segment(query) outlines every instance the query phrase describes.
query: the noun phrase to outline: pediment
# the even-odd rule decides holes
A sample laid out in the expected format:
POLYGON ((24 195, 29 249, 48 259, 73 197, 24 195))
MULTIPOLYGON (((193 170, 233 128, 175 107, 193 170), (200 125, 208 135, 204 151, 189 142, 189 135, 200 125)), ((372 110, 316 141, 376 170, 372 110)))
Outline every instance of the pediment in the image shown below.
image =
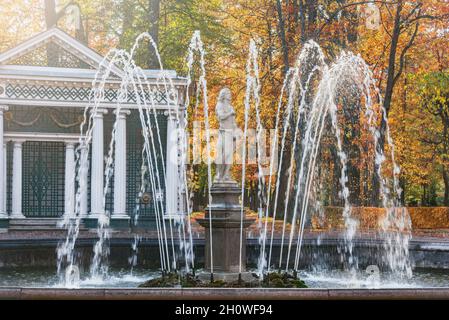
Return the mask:
MULTIPOLYGON (((55 27, 39 34, 33 37, 19 45, 1 54, 0 55, 0 65, 21 66, 54 67, 61 68, 86 69, 97 69, 103 60, 102 56, 66 33, 55 27)), ((120 76, 123 71, 113 65, 112 71, 116 76, 120 76)))

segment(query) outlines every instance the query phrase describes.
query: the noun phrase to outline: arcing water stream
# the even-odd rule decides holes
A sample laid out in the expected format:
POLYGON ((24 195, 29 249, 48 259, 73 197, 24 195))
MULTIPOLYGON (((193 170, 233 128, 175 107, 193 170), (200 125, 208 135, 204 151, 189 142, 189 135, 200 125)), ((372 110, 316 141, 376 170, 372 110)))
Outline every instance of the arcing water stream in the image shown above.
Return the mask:
MULTIPOLYGON (((258 276, 271 272, 276 259, 278 269, 298 272, 306 224, 319 200, 320 177, 318 173, 322 162, 320 155, 324 148, 323 135, 330 130, 336 151, 335 165, 339 170, 339 195, 343 204, 344 244, 341 253, 347 270, 355 276, 359 267, 353 242, 358 230, 358 221, 354 215, 348 185, 348 157, 343 139, 341 111, 346 107, 341 97, 355 97, 366 121, 364 126, 370 134, 380 195, 386 213, 380 225, 381 236, 384 241, 384 254, 381 263, 400 276, 411 276, 411 268, 408 256, 408 244, 410 237, 410 219, 406 210, 400 204, 399 169, 395 162, 393 143, 386 123, 386 140, 393 169, 391 178, 386 178, 386 157, 380 144, 379 120, 386 116, 381 97, 369 68, 360 56, 344 52, 329 66, 319 45, 312 40, 305 43, 294 65, 286 74, 278 101, 269 167, 269 176, 264 176, 261 157, 265 147, 261 141, 263 126, 260 109, 261 104, 258 53, 255 42, 251 41, 249 47, 244 108, 241 187, 242 191, 240 249, 241 258, 243 229, 248 128, 253 100, 257 126, 256 135, 259 209, 259 236, 260 254, 258 262, 258 276), (274 175, 275 167, 281 168, 286 160, 290 163, 285 195, 280 192, 281 175, 274 175), (282 215, 279 258, 274 259, 275 221, 282 215), (291 146, 290 159, 284 159, 284 151, 291 146), (280 140, 279 163, 275 163, 277 148, 280 140), (284 212, 278 212, 278 204, 284 200, 284 212)), ((190 177, 187 160, 189 151, 189 124, 197 120, 198 108, 202 102, 206 139, 206 155, 209 207, 211 207, 212 163, 211 156, 210 115, 208 97, 204 47, 199 32, 195 32, 190 43, 187 59, 187 85, 183 111, 174 108, 182 103, 171 78, 166 74, 156 45, 147 33, 140 35, 129 53, 123 50, 111 50, 100 65, 92 86, 91 100, 84 112, 84 120, 80 128, 81 134, 76 154, 77 170, 76 175, 77 187, 75 213, 64 217, 63 226, 69 231, 66 240, 58 245, 58 274, 65 285, 74 285, 70 273, 77 265, 75 247, 81 222, 86 214, 86 198, 82 191, 86 189, 89 166, 89 152, 95 127, 94 118, 104 100, 105 85, 113 69, 120 69, 120 84, 115 112, 115 118, 104 171, 104 186, 98 195, 102 200, 102 210, 98 215, 97 240, 90 270, 92 278, 107 278, 111 213, 106 210, 106 199, 114 171, 116 134, 121 109, 131 96, 135 97, 144 141, 142 149, 141 187, 137 199, 141 198, 146 191, 151 193, 155 216, 161 272, 188 272, 195 269, 191 223, 190 219, 193 209, 189 184, 190 177), (182 187, 178 189, 178 197, 186 208, 175 217, 165 215, 166 208, 158 193, 166 186, 166 163, 157 116, 155 98, 156 94, 164 94, 176 120, 176 159, 179 170, 182 187), (159 63, 160 69, 156 84, 149 81, 145 72, 133 60, 135 52, 145 38, 151 43, 159 63), (193 80, 194 62, 199 57, 199 73, 194 111, 190 113, 191 103, 189 93, 193 80)), ((132 250, 137 253, 140 237, 136 234, 132 250)), ((139 201, 136 201, 134 223, 139 219, 139 201)), ((213 279, 213 253, 211 249, 211 271, 213 279)), ((136 254, 130 261, 135 266, 136 254)), ((214 228, 210 220, 210 233, 214 228)), ((244 261, 240 260, 240 271, 244 261)), ((169 156, 172 150, 167 150, 169 156)))

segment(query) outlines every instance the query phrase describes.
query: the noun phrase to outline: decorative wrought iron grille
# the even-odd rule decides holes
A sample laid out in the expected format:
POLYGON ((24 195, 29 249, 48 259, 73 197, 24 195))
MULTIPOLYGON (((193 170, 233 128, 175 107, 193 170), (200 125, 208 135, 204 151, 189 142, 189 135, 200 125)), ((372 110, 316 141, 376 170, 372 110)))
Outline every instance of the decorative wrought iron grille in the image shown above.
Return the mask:
MULTIPOLYGON (((7 98, 12 99, 35 100, 65 101, 72 102, 87 102, 92 101, 92 92, 91 88, 85 87, 61 87, 25 84, 7 84, 5 92, 7 98)), ((103 102, 116 102, 119 93, 117 89, 105 89, 104 92, 103 102)), ((156 104, 163 105, 168 103, 165 91, 153 91, 153 99, 156 104)), ((132 104, 137 103, 137 97, 134 92, 130 92, 127 96, 127 102, 132 104)), ((145 99, 148 105, 151 105, 151 98, 149 92, 145 92, 145 99)), ((143 101, 143 95, 141 92, 140 97, 140 101, 143 101)))
MULTIPOLYGON (((139 217, 146 218, 154 216, 155 212, 154 203, 152 198, 153 194, 149 191, 150 201, 143 201, 139 197, 142 181, 141 176, 142 156, 142 152, 144 141, 142 134, 142 127, 140 121, 138 110, 133 110, 127 119, 127 211, 133 218, 136 212, 136 208, 139 207, 139 217)), ((165 158, 166 151, 167 117, 162 114, 158 114, 157 119, 159 127, 163 153, 165 158)), ((157 155, 153 155, 158 162, 159 172, 159 177, 161 184, 162 201, 165 201, 165 184, 162 161, 162 157, 157 151, 157 155)), ((155 142, 157 142, 156 128, 152 114, 151 119, 153 126, 153 135, 155 138, 155 142)), ((159 145, 156 143, 156 149, 159 150, 159 145)), ((147 175, 146 179, 150 178, 147 175)))
POLYGON ((60 217, 64 212, 64 194, 65 180, 64 176, 65 170, 65 148, 64 143, 56 142, 44 142, 30 141, 23 144, 23 193, 22 206, 23 214, 27 217, 60 217))
POLYGON ((48 67, 75 68, 92 69, 94 68, 73 54, 65 50, 57 44, 52 42, 47 42, 49 43, 43 45, 20 57, 8 63, 14 65, 20 65, 35 66, 48 67))
MULTIPOLYGON (((154 205, 153 201, 146 202, 139 199, 139 194, 141 186, 141 171, 142 159, 143 139, 139 114, 139 110, 133 110, 127 118, 127 212, 132 216, 134 215, 137 205, 140 204, 139 215, 143 217, 148 217, 154 215, 154 205)), ((157 112, 157 117, 164 156, 163 158, 159 153, 152 158, 157 160, 159 171, 159 177, 161 185, 161 201, 164 201, 165 195, 165 184, 163 171, 162 158, 165 159, 166 147, 166 141, 167 119, 161 112, 157 112)), ((105 163, 108 155, 110 143, 115 118, 115 114, 109 113, 103 118, 104 138, 104 157, 105 163)), ((108 212, 113 213, 114 207, 114 172, 112 172, 108 187, 106 198, 105 208, 108 212)), ((157 143, 157 136, 156 127, 153 114, 151 114, 151 120, 155 142, 155 147, 159 152, 159 146, 157 143)), ((150 179, 147 175, 146 179, 150 179)))

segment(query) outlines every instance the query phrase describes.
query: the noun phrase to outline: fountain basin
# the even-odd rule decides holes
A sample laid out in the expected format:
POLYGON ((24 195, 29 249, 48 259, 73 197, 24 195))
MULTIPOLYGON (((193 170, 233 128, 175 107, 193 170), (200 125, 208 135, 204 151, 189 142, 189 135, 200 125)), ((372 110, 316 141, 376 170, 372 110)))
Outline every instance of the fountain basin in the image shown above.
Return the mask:
MULTIPOLYGON (((61 238, 52 234, 34 239, 28 239, 12 237, 0 240, 0 269, 20 267, 55 268, 56 264, 56 247, 61 238)), ((414 237, 409 244, 411 264, 418 268, 441 269, 449 269, 449 240, 429 237, 414 237)), ((329 235, 318 240, 316 236, 306 235, 300 261, 300 269, 306 269, 313 265, 325 264, 336 269, 341 267, 340 258, 337 251, 338 245, 342 243, 342 238, 337 235, 329 235)), ((132 253, 131 247, 133 242, 133 238, 113 235, 110 241, 111 247, 111 255, 109 262, 112 267, 129 268, 129 258, 132 253)), ((371 238, 359 238, 354 240, 354 251, 359 260, 359 266, 363 268, 369 265, 377 263, 377 257, 382 245, 382 241, 371 238)), ((159 266, 158 240, 149 236, 143 236, 141 241, 137 260, 138 266, 142 266, 157 270, 159 266)), ((76 246, 79 264, 84 268, 89 268, 92 257, 92 249, 96 239, 91 233, 89 238, 81 238, 76 246)), ((259 248, 258 239, 250 237, 247 241, 247 263, 250 268, 255 267, 259 256, 259 248)), ((198 267, 203 268, 205 259, 205 241, 203 237, 194 239, 196 263, 198 267)), ((281 239, 273 239, 273 264, 278 264, 281 239)))
MULTIPOLYGON (((412 280, 390 278, 382 266, 379 266, 381 271, 381 280, 378 284, 367 281, 366 267, 376 263, 376 257, 383 242, 372 238, 360 238, 355 240, 354 245, 355 254, 359 259, 360 274, 357 281, 350 282, 351 279, 340 262, 337 248, 342 239, 335 235, 330 234, 318 241, 315 235, 306 234, 300 265, 300 277, 309 287, 344 288, 370 287, 383 288, 412 288, 449 287, 449 241, 430 237, 415 237, 410 243, 410 258, 415 268, 412 280)), ((4 239, 0 241, 0 287, 53 287, 57 285, 56 268, 56 246, 60 238, 49 235, 36 239, 14 239, 11 234, 9 240, 4 239)), ((133 288, 153 277, 160 276, 157 239, 149 237, 143 238, 139 250, 137 265, 131 274, 129 260, 133 238, 114 235, 111 240, 110 277, 104 280, 88 279, 93 246, 97 240, 93 237, 80 239, 77 248, 77 253, 81 275, 81 288, 91 287, 100 288, 126 287, 133 288)), ((256 269, 259 254, 258 239, 248 238, 246 246, 248 271, 256 269)), ((203 268, 205 259, 204 251, 205 243, 204 239, 194 239, 196 262, 199 269, 203 268)), ((281 244, 280 239, 275 239, 273 246, 273 258, 279 257, 281 244)), ((278 262, 278 258, 272 261, 275 266, 278 262)))

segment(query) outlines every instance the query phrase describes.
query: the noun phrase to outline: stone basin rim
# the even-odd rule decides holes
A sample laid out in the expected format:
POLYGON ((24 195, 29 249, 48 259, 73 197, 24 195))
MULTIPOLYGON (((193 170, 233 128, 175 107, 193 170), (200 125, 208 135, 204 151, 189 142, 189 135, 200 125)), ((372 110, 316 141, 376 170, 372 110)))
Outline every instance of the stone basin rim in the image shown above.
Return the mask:
POLYGON ((449 287, 407 288, 375 289, 358 289, 292 288, 87 288, 77 289, 55 288, 15 287, 0 287, 0 299, 84 299, 123 299, 176 300, 271 300, 310 300, 314 299, 327 300, 360 300, 387 299, 394 300, 413 299, 432 299, 449 300, 449 287))

